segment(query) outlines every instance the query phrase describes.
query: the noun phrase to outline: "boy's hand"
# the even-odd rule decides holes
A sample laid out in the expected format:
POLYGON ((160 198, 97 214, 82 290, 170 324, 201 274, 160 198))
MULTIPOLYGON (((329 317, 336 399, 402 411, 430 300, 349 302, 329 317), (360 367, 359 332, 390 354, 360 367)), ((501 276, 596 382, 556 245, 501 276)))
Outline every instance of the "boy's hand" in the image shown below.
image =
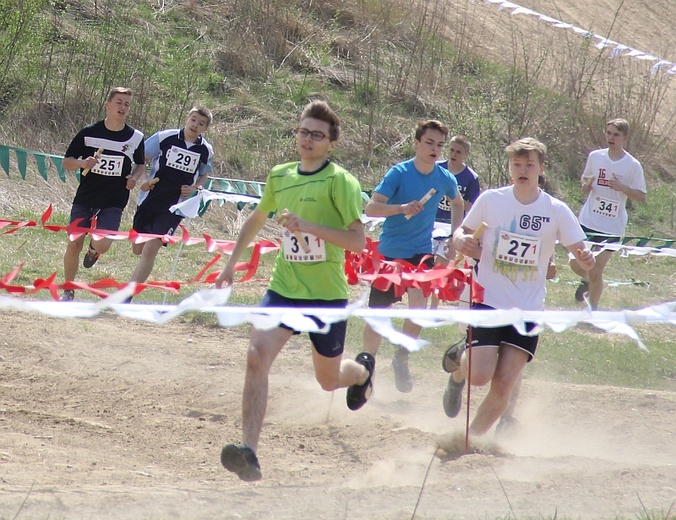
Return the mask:
POLYGON ((609 187, 614 190, 623 192, 626 186, 617 178, 615 174, 613 174, 611 179, 608 180, 608 187, 609 187))
POLYGON ((579 264, 583 270, 588 271, 594 267, 595 263, 595 258, 592 252, 587 248, 583 249, 578 249, 575 253, 576 258, 579 264))
POLYGON ((227 264, 219 274, 215 281, 215 286, 220 289, 224 285, 227 287, 231 286, 233 282, 233 268, 228 264, 227 264))
POLYGON ((126 188, 131 191, 135 188, 137 181, 131 174, 126 177, 127 180, 126 184, 126 188))
POLYGON ((406 204, 401 205, 402 213, 406 216, 413 216, 419 213, 423 209, 424 205, 418 200, 414 200, 406 204))
POLYGON ((198 191, 198 188, 194 186, 188 185, 182 185, 181 188, 181 196, 183 197, 187 197, 191 196, 198 191))
POLYGON ((461 253, 466 256, 471 257, 479 251, 480 253, 480 244, 478 239, 469 234, 462 232, 454 235, 454 241, 453 243, 456 249, 461 253))
POLYGON ((159 182, 159 178, 154 178, 150 180, 143 182, 140 189, 143 191, 148 191, 153 189, 155 185, 159 182))
POLYGON ((594 177, 591 177, 587 178, 583 177, 581 180, 581 187, 582 193, 586 195, 587 194, 592 190, 592 186, 594 181, 594 177))

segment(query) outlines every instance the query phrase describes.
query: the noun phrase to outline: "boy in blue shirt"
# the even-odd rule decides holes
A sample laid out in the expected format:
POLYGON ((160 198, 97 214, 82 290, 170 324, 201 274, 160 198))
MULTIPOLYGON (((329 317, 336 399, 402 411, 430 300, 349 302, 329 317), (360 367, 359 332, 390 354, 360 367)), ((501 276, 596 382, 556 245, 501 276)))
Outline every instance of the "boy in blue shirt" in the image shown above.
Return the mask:
MULTIPOLYGON (((434 263, 432 234, 437 208, 442 198, 447 197, 451 206, 451 222, 453 231, 460 225, 463 213, 463 204, 455 177, 438 163, 449 133, 448 128, 437 120, 420 121, 415 130, 415 157, 393 166, 375 189, 365 208, 366 216, 385 218, 380 236, 379 253, 387 260, 401 259, 418 266, 425 256, 424 264, 431 268, 434 263), (425 204, 420 201, 431 189, 435 192, 425 204)), ((408 366, 409 351, 398 346, 392 363, 395 375, 395 385, 400 392, 411 392, 413 385, 408 366)), ((402 298, 396 298, 393 285, 388 291, 381 291, 372 286, 368 305, 373 308, 387 308, 402 298)), ((364 351, 375 356, 383 338, 366 324, 363 335, 364 351)), ((409 308, 425 308, 428 302, 420 289, 408 288, 409 308)), ((413 338, 419 335, 420 327, 406 319, 401 332, 413 338)))

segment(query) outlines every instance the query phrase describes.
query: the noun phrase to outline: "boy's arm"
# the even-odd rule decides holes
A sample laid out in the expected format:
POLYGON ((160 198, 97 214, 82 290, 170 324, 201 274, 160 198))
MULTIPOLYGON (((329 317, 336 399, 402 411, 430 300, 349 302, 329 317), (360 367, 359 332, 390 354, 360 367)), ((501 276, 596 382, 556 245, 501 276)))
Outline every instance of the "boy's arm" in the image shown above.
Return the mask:
POLYGON ((64 157, 62 164, 65 169, 71 171, 79 169, 92 169, 97 163, 99 160, 92 156, 90 156, 84 159, 80 159, 73 157, 64 157))
POLYGON ((608 182, 608 185, 611 189, 622 192, 630 199, 637 202, 645 202, 647 197, 646 198, 646 193, 638 189, 633 189, 619 181, 614 173, 612 177, 608 182))
POLYGON ((126 186, 128 190, 133 190, 139 180, 146 175, 146 171, 145 164, 141 163, 142 164, 135 164, 132 170, 132 172, 127 178, 127 182, 126 186))
POLYGON ((464 201, 460 195, 459 191, 458 191, 455 198, 451 200, 451 226, 452 232, 459 228, 461 223, 463 219, 464 211, 464 201))
POLYGON ((414 200, 406 204, 388 204, 387 202, 389 198, 375 191, 364 209, 365 214, 370 217, 387 217, 401 214, 414 216, 423 209, 423 204, 416 200, 414 200))
POLYGON ((574 255, 578 263, 583 270, 588 271, 594 267, 595 263, 595 259, 591 251, 587 248, 585 246, 583 241, 579 241, 570 245, 566 246, 566 248, 570 253, 574 255))
POLYGON ((227 286, 232 285, 233 280, 234 268, 251 241, 252 241, 264 226, 267 219, 267 214, 255 209, 249 216, 244 223, 241 229, 232 252, 228 261, 223 269, 215 280, 215 284, 217 288, 221 288, 224 284, 227 286))
POLYGON ((184 198, 192 195, 202 188, 206 181, 208 176, 207 173, 203 175, 199 175, 197 179, 192 186, 186 185, 181 186, 181 194, 184 198))
POLYGON ((457 251, 466 256, 473 257, 480 246, 479 239, 473 237, 474 229, 469 228, 466 226, 460 226, 453 232, 453 245, 457 251))

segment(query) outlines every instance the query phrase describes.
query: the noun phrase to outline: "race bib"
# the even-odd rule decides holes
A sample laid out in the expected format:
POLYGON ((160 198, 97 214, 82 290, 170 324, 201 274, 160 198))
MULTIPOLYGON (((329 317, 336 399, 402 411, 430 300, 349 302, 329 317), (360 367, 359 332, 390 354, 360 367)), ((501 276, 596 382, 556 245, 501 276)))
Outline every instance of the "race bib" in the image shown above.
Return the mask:
POLYGON ((608 218, 617 218, 619 211, 619 203, 613 200, 605 199, 599 196, 595 196, 592 201, 592 212, 596 214, 601 215, 608 218))
POLYGON ((121 176, 124 163, 124 156, 110 155, 103 154, 99 158, 98 163, 91 170, 92 173, 107 176, 121 176))
POLYGON ((292 233, 285 229, 283 233, 282 238, 284 257, 287 261, 294 262, 317 262, 326 260, 326 254, 325 241, 311 234, 301 233, 304 243, 300 242, 299 238, 292 233))
POLYGON ((448 198, 448 196, 443 196, 438 206, 439 209, 443 211, 450 212, 451 210, 451 199, 448 198))
POLYGON ((496 250, 496 260, 507 262, 513 264, 528 266, 537 266, 537 262, 539 257, 539 251, 541 244, 541 238, 537 237, 527 236, 505 231, 499 232, 499 238, 496 250))
POLYGON ((200 162, 201 154, 184 149, 173 145, 166 153, 166 166, 182 171, 190 173, 194 173, 196 172, 200 162))

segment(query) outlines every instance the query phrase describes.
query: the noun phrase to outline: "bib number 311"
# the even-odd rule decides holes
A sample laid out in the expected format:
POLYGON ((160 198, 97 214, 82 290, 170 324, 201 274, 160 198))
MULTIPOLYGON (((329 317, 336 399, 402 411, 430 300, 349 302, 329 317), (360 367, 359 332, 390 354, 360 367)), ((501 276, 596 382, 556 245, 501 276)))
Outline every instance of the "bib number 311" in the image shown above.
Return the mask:
POLYGON ((325 241, 311 234, 306 233, 302 233, 302 237, 307 245, 308 252, 304 250, 303 245, 299 243, 299 238, 285 229, 282 236, 284 257, 287 261, 294 262, 317 262, 326 260, 326 252, 325 241))

